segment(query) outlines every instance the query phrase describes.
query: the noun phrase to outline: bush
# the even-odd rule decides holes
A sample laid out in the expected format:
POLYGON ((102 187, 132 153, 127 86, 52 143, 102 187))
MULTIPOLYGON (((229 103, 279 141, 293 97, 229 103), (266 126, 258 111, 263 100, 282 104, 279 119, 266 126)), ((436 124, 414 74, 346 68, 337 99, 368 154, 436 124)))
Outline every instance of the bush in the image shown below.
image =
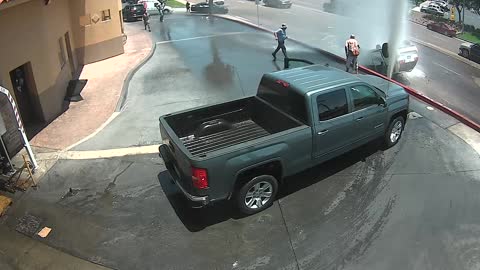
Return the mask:
POLYGON ((465 24, 464 27, 464 31, 467 32, 475 32, 475 30, 476 30, 474 26, 472 25, 465 24))

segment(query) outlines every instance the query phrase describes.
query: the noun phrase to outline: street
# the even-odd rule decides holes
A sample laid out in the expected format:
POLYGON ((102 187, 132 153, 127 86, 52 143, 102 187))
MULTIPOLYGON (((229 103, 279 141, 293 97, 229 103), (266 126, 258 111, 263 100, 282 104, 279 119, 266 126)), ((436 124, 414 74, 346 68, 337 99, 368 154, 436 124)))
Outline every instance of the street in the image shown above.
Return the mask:
MULTIPOLYGON (((439 101, 464 114, 475 122, 480 123, 480 114, 476 104, 480 104, 480 97, 478 89, 480 88, 480 70, 431 48, 418 43, 416 45, 419 51, 419 62, 413 71, 401 74, 393 77, 399 81, 434 99, 439 101)), ((347 20, 343 17, 323 11, 321 3, 309 0, 304 0, 294 3, 291 9, 277 9, 259 5, 260 25, 273 30, 278 28, 281 23, 287 22, 289 26, 288 35, 292 38, 300 40, 312 46, 343 56, 343 48, 345 40, 352 30, 355 34, 355 29, 359 29, 359 26, 351 25, 354 30, 348 29, 344 25, 347 20)), ((427 43, 442 44, 442 48, 449 51, 453 54, 457 54, 459 45, 463 42, 429 30, 425 27, 414 23, 406 21, 408 35, 414 39, 427 43)), ((255 2, 243 0, 229 1, 229 15, 257 24, 257 16, 255 2)), ((374 48, 375 43, 370 41, 365 46, 365 37, 356 36, 363 48, 374 48)), ((368 59, 360 59, 360 64, 368 65, 368 59)), ((369 37, 373 38, 377 33, 373 32, 369 37)), ((385 41, 378 40, 375 44, 380 44, 385 41)), ((289 57, 294 57, 293 52, 289 57)), ((381 31, 378 35, 384 35, 381 31)))
MULTIPOLYGON (((157 153, 109 158, 58 161, 42 180, 40 187, 23 194, 11 207, 11 213, 5 223, 14 234, 18 219, 28 213, 38 217, 53 230, 49 237, 36 240, 79 258, 114 269, 420 269, 476 269, 480 262, 477 251, 480 244, 480 198, 480 157, 474 149, 449 130, 460 122, 440 111, 427 109, 427 105, 411 97, 410 103, 411 115, 399 145, 384 151, 378 142, 371 143, 326 163, 289 178, 273 206, 258 214, 246 217, 237 214, 227 202, 203 209, 190 209, 170 177, 157 153)), ((256 94, 257 85, 263 73, 282 69, 281 58, 275 62, 270 57, 275 45, 271 35, 224 19, 193 15, 172 14, 162 23, 152 16, 152 36, 156 47, 153 56, 134 74, 129 86, 125 103, 117 117, 95 136, 72 149, 76 151, 114 150, 127 147, 134 149, 161 144, 157 118, 163 114, 256 94)), ((418 67, 448 79, 425 85, 442 93, 449 91, 449 77, 464 76, 444 73, 453 64, 426 48, 420 47, 421 53, 436 58, 420 62, 418 67)), ((290 54, 313 62, 343 69, 343 64, 292 41, 288 46, 290 54)), ((462 90, 473 88, 472 81, 462 77, 462 90)), ((466 69, 461 71, 477 77, 477 71, 466 69)), ((457 72, 463 63, 453 63, 457 72)), ((408 77, 413 87, 418 79, 408 77)))

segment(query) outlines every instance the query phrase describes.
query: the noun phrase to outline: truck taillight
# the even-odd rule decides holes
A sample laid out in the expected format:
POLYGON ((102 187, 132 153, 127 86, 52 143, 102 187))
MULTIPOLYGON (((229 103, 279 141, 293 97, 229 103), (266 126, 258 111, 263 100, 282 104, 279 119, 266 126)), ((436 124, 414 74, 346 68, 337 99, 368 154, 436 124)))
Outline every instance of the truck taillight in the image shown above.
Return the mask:
POLYGON ((192 167, 192 182, 194 187, 200 189, 204 189, 208 188, 208 177, 207 170, 205 169, 198 168, 192 167))

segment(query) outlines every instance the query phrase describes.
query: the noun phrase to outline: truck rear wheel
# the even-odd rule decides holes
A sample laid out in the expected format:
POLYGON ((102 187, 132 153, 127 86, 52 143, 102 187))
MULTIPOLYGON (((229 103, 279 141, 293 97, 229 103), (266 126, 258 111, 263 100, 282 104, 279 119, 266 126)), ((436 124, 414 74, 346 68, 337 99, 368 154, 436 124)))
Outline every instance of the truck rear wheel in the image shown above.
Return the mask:
POLYGON ((397 144, 400 139, 404 129, 405 120, 402 116, 398 116, 391 121, 389 126, 385 135, 385 143, 387 147, 388 148, 392 147, 397 144))
POLYGON ((249 215, 257 213, 262 211, 272 205, 275 199, 276 195, 278 191, 278 183, 274 176, 268 175, 262 175, 253 178, 247 182, 237 191, 236 196, 236 202, 237 206, 242 213, 249 215))

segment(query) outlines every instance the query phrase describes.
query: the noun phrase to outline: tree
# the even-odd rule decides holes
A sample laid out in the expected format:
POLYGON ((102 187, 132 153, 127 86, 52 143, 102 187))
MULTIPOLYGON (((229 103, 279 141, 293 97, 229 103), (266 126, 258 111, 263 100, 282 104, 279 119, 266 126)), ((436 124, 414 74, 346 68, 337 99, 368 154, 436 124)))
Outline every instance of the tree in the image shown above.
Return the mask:
POLYGON ((456 9, 458 13, 458 18, 460 23, 464 24, 464 16, 463 16, 465 8, 469 9, 473 9, 477 14, 479 14, 480 8, 480 0, 451 0, 450 3, 455 6, 456 9))

